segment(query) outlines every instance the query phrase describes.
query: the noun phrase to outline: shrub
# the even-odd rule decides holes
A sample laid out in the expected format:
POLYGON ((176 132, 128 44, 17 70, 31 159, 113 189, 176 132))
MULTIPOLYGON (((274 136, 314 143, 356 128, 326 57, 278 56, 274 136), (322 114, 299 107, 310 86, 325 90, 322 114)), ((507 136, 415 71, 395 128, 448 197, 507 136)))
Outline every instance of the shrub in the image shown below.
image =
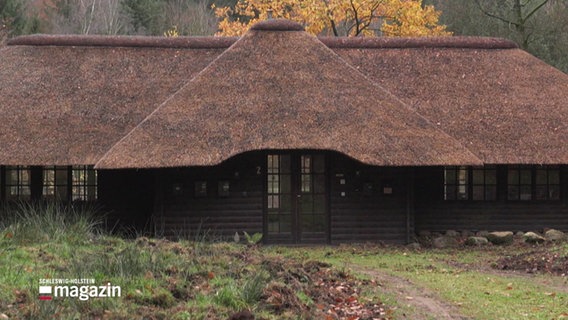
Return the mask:
POLYGON ((13 203, 4 204, 0 211, 0 228, 3 229, 5 238, 11 238, 16 244, 25 244, 42 243, 47 241, 58 242, 64 242, 68 241, 76 243, 81 243, 93 238, 102 222, 102 217, 96 207, 88 205, 67 204, 55 202, 17 202, 13 203))

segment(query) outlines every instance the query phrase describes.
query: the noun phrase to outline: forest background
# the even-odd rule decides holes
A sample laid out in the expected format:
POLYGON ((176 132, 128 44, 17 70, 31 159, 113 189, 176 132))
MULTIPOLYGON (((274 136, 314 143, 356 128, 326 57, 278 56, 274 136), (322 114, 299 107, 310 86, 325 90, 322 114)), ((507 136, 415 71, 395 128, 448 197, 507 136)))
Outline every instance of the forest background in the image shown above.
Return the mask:
MULTIPOLYGON (((11 37, 36 33, 60 34, 153 35, 191 35, 238 34, 235 29, 227 30, 227 22, 243 21, 245 26, 249 20, 262 18, 262 13, 252 10, 252 16, 248 16, 237 9, 244 4, 256 3, 275 7, 276 16, 282 16, 283 12, 278 13, 277 4, 286 9, 293 3, 309 4, 311 12, 318 6, 324 6, 327 11, 335 3, 359 10, 359 25, 349 25, 343 21, 344 32, 333 32, 332 28, 324 22, 320 28, 313 29, 312 33, 327 35, 391 36, 404 35, 429 35, 442 34, 502 37, 512 40, 525 50, 568 74, 568 0, 395 0, 401 3, 419 3, 414 23, 426 25, 435 32, 428 33, 418 30, 414 32, 389 32, 393 26, 404 25, 399 20, 392 24, 390 29, 372 24, 385 24, 390 18, 376 9, 394 0, 280 0, 276 1, 254 0, 245 1, 239 0, 0 0, 0 43, 11 37), (365 27, 364 32, 354 32, 361 26, 365 27), (374 13, 364 16, 371 9, 375 9, 374 13), (365 18, 372 18, 367 25, 365 18)), ((306 24, 316 24, 311 21, 302 21, 306 24)), ((314 17, 309 12, 305 17, 314 17)))

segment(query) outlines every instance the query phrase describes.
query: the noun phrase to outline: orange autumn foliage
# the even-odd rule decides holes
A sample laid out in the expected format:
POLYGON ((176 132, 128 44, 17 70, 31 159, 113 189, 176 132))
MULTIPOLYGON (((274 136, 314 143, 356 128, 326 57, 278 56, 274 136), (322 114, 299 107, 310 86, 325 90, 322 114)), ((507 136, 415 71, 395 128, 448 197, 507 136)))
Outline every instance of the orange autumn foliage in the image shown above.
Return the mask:
POLYGON ((385 36, 433 36, 450 35, 445 26, 437 24, 440 13, 432 6, 423 6, 421 0, 277 0, 273 1, 261 0, 239 0, 234 7, 226 7, 214 8, 216 16, 220 19, 218 35, 231 36, 240 36, 253 24, 259 21, 267 19, 270 9, 274 18, 283 18, 295 21, 303 24, 308 32, 317 35, 352 36, 373 36, 381 34, 385 36))

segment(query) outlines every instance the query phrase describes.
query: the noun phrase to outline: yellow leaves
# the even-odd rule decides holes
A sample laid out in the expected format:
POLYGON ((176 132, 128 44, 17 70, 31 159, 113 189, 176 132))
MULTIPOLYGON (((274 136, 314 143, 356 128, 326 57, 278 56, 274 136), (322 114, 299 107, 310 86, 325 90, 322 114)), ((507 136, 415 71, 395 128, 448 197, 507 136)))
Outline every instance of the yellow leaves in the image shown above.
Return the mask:
POLYGON ((306 31, 316 35, 369 36, 375 36, 381 33, 387 36, 422 36, 449 35, 444 26, 438 24, 440 12, 432 6, 422 6, 421 0, 278 0, 274 1, 260 0, 239 0, 234 8, 227 7, 213 8, 216 16, 220 18, 218 35, 233 36, 242 35, 252 24, 266 19, 268 11, 272 10, 273 18, 286 18, 300 23, 305 26, 306 31))
POLYGON ((178 31, 177 26, 173 25, 175 26, 173 26, 165 32, 164 31, 164 36, 167 37, 177 37, 179 36, 179 32, 178 31))

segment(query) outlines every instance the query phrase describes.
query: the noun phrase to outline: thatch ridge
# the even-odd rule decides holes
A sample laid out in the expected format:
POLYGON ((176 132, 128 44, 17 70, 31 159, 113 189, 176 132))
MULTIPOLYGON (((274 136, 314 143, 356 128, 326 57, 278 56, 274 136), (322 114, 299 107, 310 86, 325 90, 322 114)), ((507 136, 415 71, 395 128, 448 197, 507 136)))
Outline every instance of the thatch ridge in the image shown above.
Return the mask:
MULTIPOLYGON (((211 36, 189 37, 123 36, 77 35, 52 35, 39 34, 35 35, 21 36, 11 39, 7 42, 8 46, 24 45, 35 46, 85 46, 108 47, 145 47, 168 48, 209 49, 217 49, 228 48, 237 41, 239 37, 215 37, 211 36)), ((484 37, 462 37, 454 36, 452 37, 319 37, 317 38, 331 48, 373 48, 377 49, 408 48, 442 48, 487 49, 508 49, 519 48, 514 42, 505 39, 484 37)), ((301 25, 289 21, 271 20, 271 23, 263 22, 254 25, 252 30, 275 31, 295 31, 304 30, 301 25)))
POLYGON ((515 42, 503 38, 481 37, 448 36, 446 37, 320 37, 319 39, 330 48, 372 48, 379 49, 383 48, 387 49, 398 48, 402 49, 409 48, 453 48, 476 49, 513 49, 518 47, 515 42))
POLYGON ((48 35, 42 34, 40 35, 33 35, 16 37, 8 41, 8 46, 24 45, 33 46, 81 46, 104 47, 144 47, 167 48, 209 49, 220 49, 227 48, 235 42, 238 38, 234 37, 212 37, 208 36, 190 37, 169 37, 147 36, 124 36, 76 35, 48 35))
POLYGON ((290 20, 284 19, 268 19, 270 20, 265 20, 254 24, 249 30, 266 31, 305 31, 304 27, 300 24, 296 22, 290 20))

